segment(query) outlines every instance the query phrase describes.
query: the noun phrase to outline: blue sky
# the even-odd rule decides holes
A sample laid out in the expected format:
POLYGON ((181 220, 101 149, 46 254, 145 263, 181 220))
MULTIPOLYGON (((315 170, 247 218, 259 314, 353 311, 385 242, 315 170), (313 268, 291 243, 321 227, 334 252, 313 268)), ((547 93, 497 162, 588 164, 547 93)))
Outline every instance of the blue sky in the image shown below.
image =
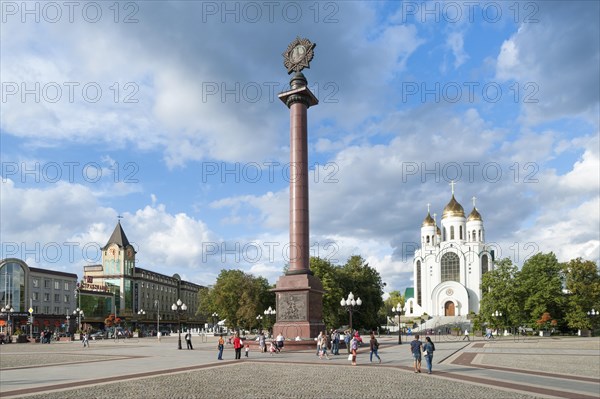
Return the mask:
POLYGON ((29 265, 82 274, 83 265, 99 262, 97 247, 105 244, 120 214, 127 237, 138 246, 138 266, 207 285, 212 284, 221 269, 242 269, 275 282, 284 267, 288 230, 289 112, 276 96, 289 82, 281 54, 297 35, 317 43, 311 68, 303 71, 321 104, 309 109, 309 149, 312 253, 342 264, 350 255, 359 254, 381 273, 388 291, 412 286, 411 252, 418 241, 428 202, 438 216, 450 198, 450 180, 457 180, 456 197, 468 213, 475 195, 489 241, 519 265, 536 251, 554 251, 562 261, 578 257, 599 261, 599 101, 600 85, 599 2, 413 2, 199 2, 75 2, 72 8, 59 2, 2 3, 1 59, 2 103, 0 137, 2 164, 0 231, 2 245, 0 256, 23 258, 29 265))

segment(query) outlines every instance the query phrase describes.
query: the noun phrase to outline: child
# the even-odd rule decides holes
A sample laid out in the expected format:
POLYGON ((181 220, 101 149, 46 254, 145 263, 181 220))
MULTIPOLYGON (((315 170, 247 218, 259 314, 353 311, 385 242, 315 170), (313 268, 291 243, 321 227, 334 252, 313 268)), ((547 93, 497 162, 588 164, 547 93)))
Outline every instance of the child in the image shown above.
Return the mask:
POLYGON ((277 347, 275 341, 272 341, 271 340, 269 349, 271 356, 277 351, 277 347))
POLYGON ((245 357, 249 357, 249 345, 250 344, 246 343, 245 348, 245 357))

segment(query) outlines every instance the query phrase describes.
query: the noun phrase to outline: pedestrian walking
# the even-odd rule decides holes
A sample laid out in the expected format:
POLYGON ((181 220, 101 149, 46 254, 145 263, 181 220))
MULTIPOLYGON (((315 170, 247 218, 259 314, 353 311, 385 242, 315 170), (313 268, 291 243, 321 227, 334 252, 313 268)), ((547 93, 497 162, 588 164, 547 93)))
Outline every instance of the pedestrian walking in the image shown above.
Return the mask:
POLYGON ((469 342, 470 341, 470 337, 469 334, 468 329, 465 329, 463 340, 463 342, 466 338, 469 342))
POLYGON ((248 358, 249 356, 249 345, 250 344, 246 343, 245 348, 245 357, 248 358))
POLYGON ((379 344, 377 339, 375 337, 374 333, 372 332, 370 336, 370 361, 372 364, 373 356, 374 354, 379 361, 379 363, 381 363, 381 359, 378 353, 379 344))
POLYGON ((351 330, 346 330, 345 333, 345 337, 344 339, 348 355, 349 354, 351 353, 350 343, 352 338, 351 330))
POLYGON ((332 354, 335 355, 339 355, 339 351, 340 335, 338 331, 337 330, 333 330, 331 339, 332 343, 332 354))
POLYGON ((236 332, 233 340, 233 344, 235 352, 235 359, 241 359, 241 354, 242 342, 239 336, 239 333, 236 332))
POLYGON ((89 349, 89 333, 87 332, 86 331, 83 335, 83 347, 88 347, 89 349))
POLYGON ((433 353, 435 350, 435 346, 431 339, 427 335, 426 340, 426 341, 423 345, 423 355, 425 358, 428 371, 428 374, 432 374, 432 365, 433 353))
POLYGON ((320 336, 320 349, 321 347, 319 358, 322 359, 324 355, 328 361, 330 359, 327 353, 328 343, 328 337, 325 331, 324 330, 320 336))
POLYGON ((218 360, 223 360, 222 357, 225 342, 223 338, 223 336, 221 333, 218 343, 218 360))
POLYGON ((419 335, 415 334, 413 341, 411 341, 410 348, 411 354, 413 358, 414 372, 417 373, 421 373, 421 353, 422 343, 419 339, 419 335))
POLYGON ((322 339, 323 332, 320 331, 318 336, 315 340, 317 341, 317 349, 316 356, 320 356, 321 349, 322 339))
POLYGON ((185 340, 187 345, 187 349, 189 350, 193 350, 193 348, 191 338, 191 334, 188 330, 185 336, 185 340))
POLYGON ((281 331, 276 338, 277 348, 278 346, 278 351, 280 351, 283 349, 284 345, 285 338, 281 331))
POLYGON ((352 365, 355 366, 357 365, 357 355, 359 339, 358 332, 357 332, 350 342, 350 347, 352 358, 352 365))
POLYGON ((259 344, 260 352, 262 353, 266 352, 266 346, 265 337, 264 333, 261 332, 259 336, 259 344))

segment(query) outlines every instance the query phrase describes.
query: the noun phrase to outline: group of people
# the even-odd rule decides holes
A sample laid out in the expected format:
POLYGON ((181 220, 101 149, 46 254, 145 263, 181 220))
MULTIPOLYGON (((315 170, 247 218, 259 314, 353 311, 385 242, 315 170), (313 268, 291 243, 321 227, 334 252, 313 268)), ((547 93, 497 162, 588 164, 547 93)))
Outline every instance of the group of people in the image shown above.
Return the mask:
MULTIPOLYGON (((410 344, 410 351, 413 359, 414 373, 421 373, 421 366, 422 358, 425 357, 428 373, 432 374, 433 354, 436 347, 429 336, 425 337, 425 342, 420 341, 420 335, 416 334, 410 344)), ((329 360, 328 350, 330 349, 333 355, 339 355, 339 351, 340 335, 337 330, 332 330, 330 334, 325 331, 321 331, 316 339, 317 343, 317 351, 316 355, 321 359, 324 357, 329 360)), ((359 347, 363 341, 358 331, 353 332, 345 331, 345 340, 348 353, 348 358, 352 363, 353 367, 357 365, 357 355, 359 347)), ((234 334, 233 340, 227 341, 232 344, 235 352, 235 359, 241 359, 241 354, 242 348, 245 348, 245 357, 248 357, 249 349, 249 343, 244 344, 238 332, 234 334)), ((383 362, 379 353, 379 343, 373 331, 370 335, 369 346, 370 352, 369 359, 372 364, 374 356, 379 363, 383 362)), ((270 341, 268 351, 272 355, 283 350, 285 338, 282 333, 279 333, 276 339, 270 341)), ((260 333, 257 339, 259 347, 261 352, 267 352, 267 341, 264 333, 260 333)), ((218 341, 218 360, 223 360, 223 353, 225 345, 225 340, 221 334, 218 341)))
MULTIPOLYGON (((249 343, 244 343, 238 332, 236 332, 233 339, 228 339, 228 344, 232 344, 235 352, 235 359, 241 359, 242 347, 245 351, 245 357, 249 357, 250 346, 249 343)), ((275 353, 279 353, 284 347, 285 338, 281 332, 280 332, 275 339, 270 340, 268 350, 272 357, 275 353)), ((267 340, 265 334, 261 332, 257 338, 260 352, 267 352, 267 340)), ((217 348, 218 352, 217 359, 223 361, 222 357, 225 345, 225 341, 221 333, 219 339, 217 348)))
POLYGON ((430 337, 428 335, 424 344, 419 340, 420 336, 417 334, 411 342, 410 347, 411 354, 413 358, 414 372, 417 373, 421 373, 421 366, 422 356, 424 356, 426 360, 427 370, 428 368, 428 374, 432 374, 433 353, 435 350, 435 346, 430 337))

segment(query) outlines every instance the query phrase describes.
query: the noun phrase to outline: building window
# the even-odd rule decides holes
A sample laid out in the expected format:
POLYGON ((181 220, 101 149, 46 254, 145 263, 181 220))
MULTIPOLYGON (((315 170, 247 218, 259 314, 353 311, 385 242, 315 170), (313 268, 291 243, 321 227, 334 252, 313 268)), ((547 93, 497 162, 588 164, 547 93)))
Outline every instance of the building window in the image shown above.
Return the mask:
POLYGON ((50 294, 48 293, 44 293, 44 301, 50 301, 50 294))
POLYGON ((69 289, 69 284, 68 282, 64 282, 64 290, 68 291, 69 289))
POLYGON ((487 255, 483 255, 481 259, 481 271, 482 275, 488 272, 488 259, 487 255))
POLYGON ((54 294, 54 302, 59 302, 60 300, 60 294, 54 294))
POLYGON ((33 311, 33 313, 39 313, 39 309, 38 305, 34 305, 33 307, 32 305, 33 311))
POLYGON ((33 292, 32 295, 32 299, 36 301, 40 300, 39 299, 39 293, 37 292, 33 292))
POLYGON ((441 282, 448 281, 453 281, 460 282, 460 264, 458 255, 452 252, 448 252, 442 256, 441 263, 441 282))
POLYGON ((454 226, 450 226, 450 240, 454 240, 454 226))
POLYGON ((60 314, 60 307, 56 306, 55 308, 54 306, 54 314, 60 314))
POLYGON ((46 279, 44 281, 44 288, 50 288, 50 280, 46 279))
POLYGON ((60 290, 60 281, 54 281, 54 289, 58 290, 59 288, 60 290))
POLYGON ((50 314, 50 306, 44 306, 43 311, 44 314, 50 314))
POLYGON ((462 225, 460 226, 459 227, 459 239, 462 240, 463 240, 463 229, 462 225))
POLYGON ((70 295, 64 295, 64 301, 65 303, 69 303, 70 301, 70 295))
POLYGON ((32 280, 32 284, 34 288, 39 288, 39 279, 35 278, 32 280))

